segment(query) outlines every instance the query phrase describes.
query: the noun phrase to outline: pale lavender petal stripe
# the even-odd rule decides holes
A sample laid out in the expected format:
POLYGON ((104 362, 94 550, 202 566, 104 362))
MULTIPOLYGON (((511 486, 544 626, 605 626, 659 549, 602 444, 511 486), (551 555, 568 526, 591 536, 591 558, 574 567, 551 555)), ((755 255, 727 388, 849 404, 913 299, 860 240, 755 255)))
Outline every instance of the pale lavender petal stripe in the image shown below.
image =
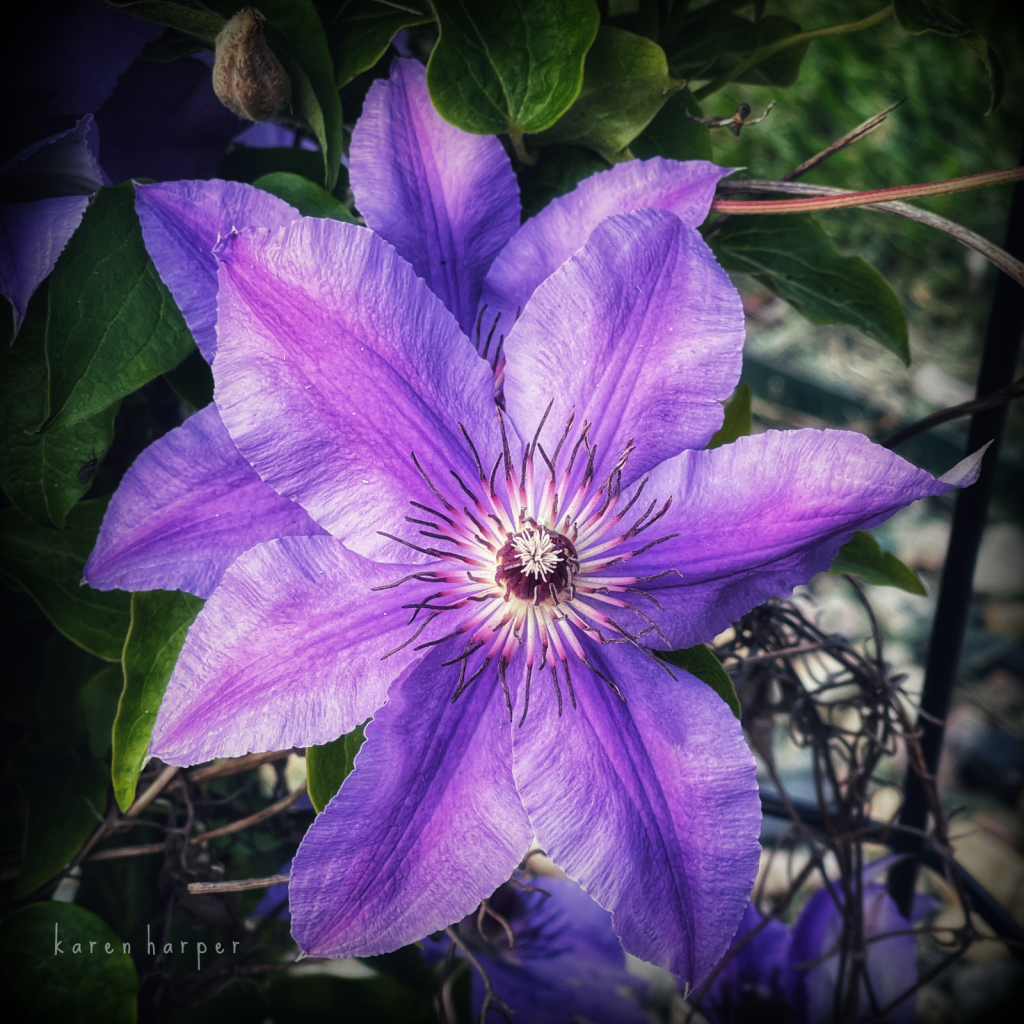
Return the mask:
POLYGON ((184 181, 136 186, 136 205, 147 249, 162 279, 173 295, 200 350, 208 362, 212 362, 217 346, 216 327, 217 263, 212 252, 219 239, 235 230, 250 228, 277 228, 300 218, 298 211, 274 196, 246 184, 214 180, 210 181, 184 181))
POLYGON ((296 500, 326 529, 365 556, 405 562, 412 553, 377 531, 409 536, 410 499, 437 505, 413 458, 439 487, 453 489, 452 470, 469 485, 480 478, 458 426, 463 424, 484 454, 500 451, 491 374, 443 305, 391 246, 365 227, 307 218, 276 233, 243 233, 222 242, 218 322, 219 348, 214 368, 217 402, 226 426, 241 453, 280 494, 296 500))
POLYGON ((256 546, 236 560, 190 629, 154 726, 150 752, 171 764, 188 765, 215 758, 329 742, 369 718, 385 700, 388 684, 418 655, 408 646, 384 661, 382 655, 408 638, 407 615, 401 608, 401 590, 373 590, 392 582, 415 567, 377 564, 359 557, 332 537, 290 537, 256 546))
POLYGON ((730 395, 740 374, 744 328, 740 297, 698 233, 666 210, 650 209, 605 219, 581 249, 543 283, 505 343, 504 401, 521 437, 532 437, 547 407, 553 402, 540 440, 548 453, 553 453, 570 414, 575 414, 575 430, 590 422, 590 444, 597 447, 594 477, 603 481, 631 441, 635 446, 623 472, 626 484, 686 448, 703 447, 723 420, 721 401, 730 395))
POLYGON ((354 771, 305 836, 294 859, 289 890, 293 937, 307 954, 326 956, 366 956, 393 950, 460 920, 505 881, 528 849, 533 834, 512 779, 510 727, 494 673, 484 675, 453 704, 450 699, 458 680, 457 666, 441 667, 450 655, 436 649, 391 688, 385 705, 366 729, 366 741, 356 759, 354 771))
POLYGON ((378 79, 370 88, 352 138, 350 178, 357 207, 369 227, 390 241, 455 315, 465 333, 472 336, 484 276, 498 252, 518 228, 520 212, 518 182, 498 137, 467 134, 444 121, 435 111, 426 86, 424 66, 415 60, 395 59, 389 79, 378 79))
POLYGON ((585 179, 572 192, 555 200, 524 224, 495 259, 485 279, 481 303, 488 306, 484 319, 489 324, 500 311, 505 334, 540 283, 581 247, 598 224, 607 217, 649 207, 665 208, 694 229, 706 219, 718 180, 734 171, 703 161, 678 162, 657 157, 646 161, 632 160, 585 179))
POLYGON ((39 285, 52 271, 60 254, 79 225, 89 202, 88 196, 81 195, 39 200, 32 202, 0 205, 0 293, 10 302, 13 312, 13 335, 17 334, 26 313, 29 301, 39 285))
POLYGON ((690 983, 698 984, 725 952, 741 920, 757 870, 760 807, 753 759, 731 710, 713 690, 684 671, 673 669, 675 678, 636 649, 623 645, 599 645, 583 640, 592 663, 621 689, 625 703, 594 673, 581 667, 572 668, 576 707, 572 709, 563 683, 561 717, 554 688, 544 672, 534 677, 526 724, 513 730, 515 780, 540 845, 597 902, 612 912, 614 928, 627 952, 668 969, 690 983))
POLYGON ((875 526, 912 501, 973 483, 980 468, 980 452, 972 456, 944 478, 937 479, 859 434, 845 431, 805 429, 748 436, 710 451, 688 451, 654 469, 644 491, 644 500, 673 500, 668 514, 643 536, 651 540, 676 533, 677 539, 653 547, 629 562, 630 572, 640 576, 667 575, 646 585, 664 611, 650 610, 675 648, 710 640, 739 616, 773 595, 788 596, 795 586, 828 569, 840 547, 857 530, 875 526))
POLYGON ((217 586, 226 570, 240 554, 259 543, 287 535, 308 536, 325 533, 298 504, 283 498, 263 482, 235 447, 221 421, 215 405, 211 404, 144 450, 125 475, 106 512, 97 542, 84 571, 86 580, 95 590, 182 590, 207 598, 217 586))

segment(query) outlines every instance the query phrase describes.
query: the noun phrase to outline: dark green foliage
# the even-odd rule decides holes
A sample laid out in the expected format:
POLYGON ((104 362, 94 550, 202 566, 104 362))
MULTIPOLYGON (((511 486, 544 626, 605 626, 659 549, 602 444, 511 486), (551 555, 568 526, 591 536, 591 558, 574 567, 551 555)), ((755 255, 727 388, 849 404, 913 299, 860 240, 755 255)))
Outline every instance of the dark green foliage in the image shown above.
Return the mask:
POLYGON ((345 779, 353 769, 355 757, 364 741, 364 725, 327 744, 307 748, 307 773, 310 800, 318 812, 322 811, 333 796, 337 793, 345 779))
POLYGON ((395 35, 404 28, 430 23, 434 20, 428 4, 423 0, 403 3, 400 8, 382 4, 376 0, 349 0, 334 17, 325 18, 325 29, 335 68, 336 83, 339 90, 359 74, 373 67, 384 54, 395 35))
POLYGON ((749 384, 740 384, 726 407, 725 416, 722 427, 716 432, 708 443, 707 448, 711 449, 733 442, 739 437, 749 435, 752 431, 752 399, 749 384))
POLYGON ((276 172, 257 178, 253 185, 276 196, 295 208, 304 216, 333 219, 351 223, 359 223, 346 206, 335 196, 301 175, 287 172, 276 172))
POLYGON ((710 648, 703 643, 691 648, 665 652, 657 652, 658 656, 670 664, 685 670, 711 687, 730 708, 737 718, 741 718, 741 708, 732 680, 710 648))
POLYGON ((854 574, 870 584, 895 587, 920 596, 926 596, 925 587, 915 572, 893 554, 882 549, 873 536, 866 531, 856 531, 850 541, 841 547, 829 571, 833 574, 854 574))
POLYGON ((136 1003, 138 976, 131 956, 123 948, 121 939, 100 917, 73 904, 46 901, 23 907, 0 922, 0 970, 5 982, 7 1012, 18 1020, 44 1024, 134 1024, 137 1018, 136 1003))

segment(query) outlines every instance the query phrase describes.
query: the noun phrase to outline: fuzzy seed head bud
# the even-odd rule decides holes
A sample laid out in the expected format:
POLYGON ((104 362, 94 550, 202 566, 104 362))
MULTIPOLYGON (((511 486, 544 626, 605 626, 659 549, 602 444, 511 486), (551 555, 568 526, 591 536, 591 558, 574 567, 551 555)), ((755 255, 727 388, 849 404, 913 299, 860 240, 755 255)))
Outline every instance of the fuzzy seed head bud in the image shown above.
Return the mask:
POLYGON ((213 74, 213 85, 216 95, 225 106, 240 117, 254 121, 273 120, 288 111, 291 103, 291 84, 283 67, 264 39, 262 27, 264 16, 255 8, 245 8, 230 18, 217 36, 213 74))

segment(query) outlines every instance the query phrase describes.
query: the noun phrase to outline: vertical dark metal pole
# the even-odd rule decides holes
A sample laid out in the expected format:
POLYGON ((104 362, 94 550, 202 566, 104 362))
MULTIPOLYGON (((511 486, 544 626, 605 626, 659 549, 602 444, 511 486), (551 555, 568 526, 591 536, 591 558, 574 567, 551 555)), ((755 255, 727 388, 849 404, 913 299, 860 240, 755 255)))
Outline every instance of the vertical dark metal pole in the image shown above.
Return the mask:
MULTIPOLYGON (((971 598, 974 568, 991 496, 999 448, 1008 409, 1005 405, 975 413, 971 419, 967 455, 991 442, 977 483, 957 493, 951 536, 943 572, 928 653, 921 707, 928 717, 921 716, 917 723, 928 774, 936 773, 944 735, 945 720, 957 674, 971 598)), ((979 399, 1012 382, 1024 326, 1024 290, 1010 278, 999 272, 987 328, 976 392, 979 399)), ((925 829, 929 809, 924 787, 918 775, 908 765, 899 824, 920 830, 925 829)), ((909 917, 918 868, 917 858, 908 858, 889 870, 888 888, 904 915, 909 917)), ((1024 188, 1019 181, 1013 191, 1005 248, 1018 259, 1024 258, 1024 188)), ((921 836, 898 831, 892 845, 897 852, 919 853, 924 843, 921 836)))

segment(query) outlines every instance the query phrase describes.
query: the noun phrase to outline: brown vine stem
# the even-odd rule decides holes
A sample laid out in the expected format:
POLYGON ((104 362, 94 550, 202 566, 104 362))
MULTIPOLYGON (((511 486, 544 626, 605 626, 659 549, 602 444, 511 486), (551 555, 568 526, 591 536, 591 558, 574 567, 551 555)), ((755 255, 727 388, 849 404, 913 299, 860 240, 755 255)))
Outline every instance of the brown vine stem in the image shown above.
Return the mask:
POLYGON ((1012 384, 982 397, 934 413, 900 430, 882 443, 883 447, 891 449, 922 432, 942 423, 987 409, 996 407, 1024 395, 1024 378, 1020 378, 1012 384))
POLYGON ((255 768, 267 763, 286 758, 293 750, 286 750, 248 754, 236 758, 232 758, 217 764, 203 766, 189 771, 188 776, 189 781, 196 783, 207 781, 211 779, 225 777, 255 768))
MULTIPOLYGON (((866 205, 861 208, 869 211, 886 213, 921 223, 950 235, 966 247, 977 251, 1014 280, 1024 286, 1024 263, 1014 257, 1004 249, 978 234, 953 221, 904 202, 894 201, 885 201, 866 205)), ((719 183, 719 190, 725 192, 770 192, 808 196, 841 196, 858 194, 847 190, 833 187, 783 181, 758 180, 754 181, 724 181, 719 183)), ((713 230, 729 218, 723 217, 710 226, 713 230)))
POLYGON ((124 847, 116 847, 99 851, 87 859, 90 861, 97 861, 110 860, 154 854, 165 851, 167 847, 166 842, 124 847))
MULTIPOLYGON (((855 192, 843 192, 791 200, 715 200, 710 208, 715 212, 735 214, 786 214, 871 205, 881 202, 946 194, 1013 182, 1024 179, 1024 167, 1013 167, 934 182, 855 192)), ((744 191, 770 190, 775 192, 781 189, 754 188, 751 182, 733 183, 747 186, 744 191)), ((781 183, 759 182, 758 186, 777 185, 781 183)))
POLYGON ((285 873, 264 877, 221 882, 203 882, 189 883, 188 890, 190 894, 198 894, 221 893, 268 888, 289 882, 289 874, 285 873))
POLYGON ((132 804, 125 814, 125 818, 133 818, 139 815, 163 790, 178 771, 178 766, 166 766, 147 788, 132 804))
POLYGON ((295 791, 264 809, 248 817, 207 832, 193 836, 189 840, 190 844, 202 844, 210 841, 248 828, 267 820, 297 801, 306 791, 306 784, 304 781, 295 791))

